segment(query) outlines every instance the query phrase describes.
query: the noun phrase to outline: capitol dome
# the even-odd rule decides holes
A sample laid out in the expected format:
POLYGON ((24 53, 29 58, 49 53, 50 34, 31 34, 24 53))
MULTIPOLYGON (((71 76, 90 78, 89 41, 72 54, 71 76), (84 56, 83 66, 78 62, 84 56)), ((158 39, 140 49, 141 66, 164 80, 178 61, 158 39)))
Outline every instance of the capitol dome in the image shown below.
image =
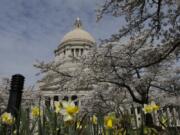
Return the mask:
POLYGON ((74 29, 66 34, 65 35, 62 39, 60 45, 62 45, 74 43, 79 42, 84 43, 82 42, 87 43, 92 45, 95 44, 95 40, 87 31, 83 30, 82 25, 82 24, 79 18, 77 18, 74 25, 75 27, 74 29))

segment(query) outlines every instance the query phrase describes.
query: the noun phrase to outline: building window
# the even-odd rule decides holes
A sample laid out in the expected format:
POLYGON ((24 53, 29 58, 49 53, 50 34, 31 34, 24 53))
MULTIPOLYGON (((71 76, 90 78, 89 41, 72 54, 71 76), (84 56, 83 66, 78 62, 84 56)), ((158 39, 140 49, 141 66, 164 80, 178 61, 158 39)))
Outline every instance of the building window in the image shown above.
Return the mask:
POLYGON ((74 49, 71 49, 72 56, 74 57, 74 49))
POLYGON ((65 97, 61 100, 68 101, 66 102, 70 101, 74 102, 74 103, 77 107, 79 104, 78 97, 75 95, 71 95, 73 96, 63 96, 65 97))
POLYGON ((54 96, 54 100, 53 98, 54 101, 59 101, 59 97, 58 96, 54 96))
POLYGON ((64 55, 66 55, 66 51, 64 49, 63 53, 64 51, 64 55))
POLYGON ((83 54, 83 49, 81 49, 81 57, 83 54))
POLYGON ((79 49, 76 49, 76 56, 79 56, 79 49))

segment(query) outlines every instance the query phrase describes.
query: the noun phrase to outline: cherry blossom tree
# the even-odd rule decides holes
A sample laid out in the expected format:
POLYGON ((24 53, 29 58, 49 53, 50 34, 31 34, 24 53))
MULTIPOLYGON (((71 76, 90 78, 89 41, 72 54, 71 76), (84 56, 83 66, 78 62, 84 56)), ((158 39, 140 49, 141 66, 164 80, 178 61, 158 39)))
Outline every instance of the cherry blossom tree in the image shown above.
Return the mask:
POLYGON ((126 89, 129 93, 134 101, 141 104, 148 103, 148 98, 150 90, 161 90, 170 92, 179 90, 179 73, 175 72, 179 69, 178 62, 180 47, 180 17, 178 1, 174 0, 170 1, 166 0, 132 0, 128 1, 124 0, 107 0, 97 9, 97 21, 103 20, 103 16, 107 15, 111 15, 115 17, 118 17, 125 22, 123 26, 119 28, 119 33, 113 34, 110 38, 103 40, 102 47, 98 48, 90 57, 86 64, 91 71, 91 77, 94 73, 94 79, 98 82, 105 82, 115 84, 126 89))

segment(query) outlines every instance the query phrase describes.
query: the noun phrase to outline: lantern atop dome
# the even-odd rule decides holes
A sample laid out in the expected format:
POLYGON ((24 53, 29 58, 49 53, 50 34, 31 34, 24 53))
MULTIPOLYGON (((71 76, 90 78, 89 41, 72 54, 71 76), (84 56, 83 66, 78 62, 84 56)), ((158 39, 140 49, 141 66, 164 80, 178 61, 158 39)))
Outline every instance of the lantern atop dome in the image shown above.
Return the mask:
POLYGON ((94 45, 95 44, 95 40, 91 35, 91 34, 86 31, 82 28, 82 22, 79 17, 75 20, 74 26, 75 28, 71 31, 66 34, 65 35, 62 39, 60 45, 61 47, 65 45, 73 44, 77 44, 77 43, 81 44, 85 44, 94 45))
POLYGON ((75 28, 82 28, 82 23, 79 17, 76 18, 78 19, 76 19, 74 24, 75 28))

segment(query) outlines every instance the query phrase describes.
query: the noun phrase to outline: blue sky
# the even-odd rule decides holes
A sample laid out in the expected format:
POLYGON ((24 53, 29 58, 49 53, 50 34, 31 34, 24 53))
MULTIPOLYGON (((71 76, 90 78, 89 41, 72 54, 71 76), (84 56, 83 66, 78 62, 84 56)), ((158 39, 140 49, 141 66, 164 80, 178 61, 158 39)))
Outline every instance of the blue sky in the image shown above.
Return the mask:
POLYGON ((102 0, 0 0, 0 77, 10 77, 14 74, 19 73, 23 74, 26 78, 25 86, 34 85, 37 80, 41 78, 35 74, 39 72, 39 70, 32 66, 37 60, 44 61, 51 61, 54 57, 53 51, 54 51, 60 42, 63 35, 72 29, 74 21, 77 17, 80 17, 86 30, 91 33, 96 40, 107 38, 113 33, 117 33, 119 25, 123 22, 119 19, 107 16, 97 23, 96 20, 96 15, 95 11, 99 5, 104 1, 102 0))

